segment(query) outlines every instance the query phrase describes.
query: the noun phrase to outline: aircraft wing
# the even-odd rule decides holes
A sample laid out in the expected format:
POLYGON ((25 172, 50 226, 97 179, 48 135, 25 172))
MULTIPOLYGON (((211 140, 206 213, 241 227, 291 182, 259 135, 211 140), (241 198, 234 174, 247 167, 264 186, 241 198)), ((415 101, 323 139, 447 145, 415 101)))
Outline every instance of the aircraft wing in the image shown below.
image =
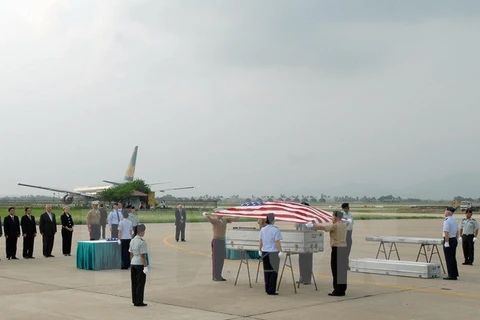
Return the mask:
POLYGON ((127 183, 125 182, 116 182, 109 180, 103 180, 103 182, 111 184, 117 186, 127 183))
POLYGON ((172 182, 156 182, 154 183, 145 183, 149 186, 150 186, 162 184, 167 184, 172 182))
POLYGON ((183 187, 178 187, 164 189, 158 190, 155 190, 159 192, 172 191, 187 189, 190 189, 195 187, 193 186, 185 186, 183 187))
POLYGON ((95 197, 90 196, 80 193, 69 190, 65 190, 52 188, 48 187, 31 185, 30 184, 18 183, 18 185, 27 187, 34 188, 51 191, 65 193, 73 195, 77 195, 85 197, 89 197, 93 198, 95 197))

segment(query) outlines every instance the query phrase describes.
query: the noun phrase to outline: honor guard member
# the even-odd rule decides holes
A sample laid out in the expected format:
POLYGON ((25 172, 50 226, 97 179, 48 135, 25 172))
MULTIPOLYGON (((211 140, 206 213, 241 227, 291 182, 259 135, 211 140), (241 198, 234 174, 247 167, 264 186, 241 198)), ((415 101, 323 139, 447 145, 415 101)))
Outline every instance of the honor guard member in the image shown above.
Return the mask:
POLYGON ((37 230, 35 221, 35 217, 31 215, 32 211, 31 207, 25 207, 25 215, 21 219, 21 226, 23 237, 23 258, 28 259, 34 259, 33 255, 34 249, 34 240, 37 234, 37 230))
POLYGON ((110 213, 108 219, 108 223, 110 228, 111 234, 111 238, 118 238, 118 227, 120 220, 121 222, 122 213, 117 202, 113 204, 113 209, 110 213))
POLYGON ((274 222, 275 218, 274 213, 267 213, 266 226, 260 230, 259 254, 262 259, 264 272, 265 290, 268 295, 279 295, 276 292, 278 272, 279 268, 280 258, 282 254, 282 248, 281 243, 282 237, 280 229, 274 226, 274 222))
POLYGON ((343 212, 337 211, 333 211, 332 225, 323 225, 310 223, 306 224, 308 228, 312 228, 315 230, 323 230, 330 233, 331 257, 331 270, 333 278, 333 292, 328 294, 331 296, 344 296, 347 288, 347 275, 348 253, 348 249, 346 240, 347 228, 347 222, 342 221, 343 217, 343 212))
POLYGON ((458 270, 456 258, 457 238, 459 234, 458 229, 457 223, 453 217, 453 214, 455 210, 453 207, 447 207, 445 210, 445 219, 443 225, 444 249, 444 253, 447 266, 448 273, 448 277, 445 277, 444 280, 456 280, 459 275, 458 270))
POLYGON ((123 218, 118 226, 118 243, 121 247, 121 254, 122 264, 121 269, 128 269, 130 266, 130 261, 129 250, 130 244, 132 237, 132 224, 128 217, 128 212, 122 212, 123 218))
POLYGON ((147 306, 144 302, 144 291, 146 280, 146 274, 148 273, 147 258, 147 245, 143 238, 146 229, 144 224, 138 224, 137 227, 137 235, 131 240, 129 249, 131 261, 131 275, 132 297, 132 302, 134 306, 140 307, 147 306))
POLYGON ((87 221, 88 229, 90 233, 90 240, 99 240, 100 238, 100 212, 98 209, 98 201, 93 201, 92 204, 92 209, 88 212, 87 217, 87 221))
POLYGON ((100 215, 101 234, 101 238, 104 239, 106 239, 106 233, 107 215, 107 211, 103 203, 100 203, 99 207, 100 215))
POLYGON ((462 242, 464 258, 465 259, 463 265, 472 265, 474 261, 474 244, 478 235, 479 225, 477 221, 472 218, 472 209, 468 208, 466 211, 466 217, 462 220, 460 228, 460 235, 462 236, 457 239, 462 242))
POLYGON ((353 242, 352 236, 353 232, 353 228, 354 224, 353 217, 349 210, 349 203, 343 203, 342 206, 343 219, 347 221, 347 232, 346 236, 347 248, 347 270, 350 270, 350 267, 348 266, 349 262, 349 258, 353 242))
POLYGON ((137 232, 136 233, 136 228, 139 223, 139 219, 134 206, 132 206, 130 207, 130 211, 128 214, 128 218, 131 222, 132 226, 132 230, 133 236, 135 236, 137 232))
MULTIPOLYGON (((297 282, 301 284, 307 285, 311 284, 312 271, 313 267, 313 253, 298 253, 298 257, 300 276, 297 282)), ((303 231, 308 229, 304 223, 296 223, 295 226, 296 230, 300 230, 303 231)), ((303 205, 309 206, 308 202, 302 202, 303 205)))
POLYGON ((213 231, 213 237, 211 242, 212 256, 212 277, 213 281, 227 281, 222 276, 222 272, 224 264, 225 254, 225 240, 227 225, 227 223, 230 223, 238 218, 224 218, 221 216, 217 216, 216 218, 212 218, 211 215, 204 211, 203 216, 207 218, 212 225, 213 231))

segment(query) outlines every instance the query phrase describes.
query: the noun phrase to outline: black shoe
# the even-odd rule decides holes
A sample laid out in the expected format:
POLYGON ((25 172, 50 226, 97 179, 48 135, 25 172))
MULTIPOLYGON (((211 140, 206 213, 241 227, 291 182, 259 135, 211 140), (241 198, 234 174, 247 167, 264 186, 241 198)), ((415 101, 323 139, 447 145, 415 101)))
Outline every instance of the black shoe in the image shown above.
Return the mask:
POLYGON ((339 293, 331 292, 333 293, 328 293, 329 296, 345 296, 345 293, 339 293))
POLYGON ((183 239, 180 241, 185 242, 187 241, 183 239))
POLYGON ((35 257, 31 256, 32 257, 27 257, 30 259, 35 259, 35 257))
POLYGON ((463 263, 461 264, 463 265, 468 265, 470 263, 465 262, 463 263))
POLYGON ((52 255, 49 255, 48 257, 52 257, 52 258, 56 256, 52 255))
POLYGON ((13 257, 10 259, 17 260, 19 259, 17 257, 13 257))
POLYGON ((176 243, 177 242, 180 240, 176 239, 176 243))
POLYGON ((446 277, 442 279, 447 280, 457 280, 456 276, 455 278, 446 277))
POLYGON ((228 281, 226 279, 222 278, 218 279, 213 279, 213 281, 219 282, 224 281, 228 281))
POLYGON ((144 303, 140 303, 142 304, 134 304, 134 306, 139 307, 143 307, 148 305, 144 303))
POLYGON ((278 295, 278 293, 267 293, 267 295, 278 295))

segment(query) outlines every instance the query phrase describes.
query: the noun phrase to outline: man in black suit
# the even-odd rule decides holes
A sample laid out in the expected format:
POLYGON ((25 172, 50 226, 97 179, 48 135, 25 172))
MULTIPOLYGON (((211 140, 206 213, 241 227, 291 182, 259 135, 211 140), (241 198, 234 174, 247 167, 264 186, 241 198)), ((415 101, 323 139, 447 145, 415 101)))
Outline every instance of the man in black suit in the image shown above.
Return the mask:
POLYGON ((175 238, 177 242, 179 241, 179 237, 181 233, 181 241, 185 242, 185 231, 186 217, 186 213, 182 205, 178 205, 178 206, 175 212, 175 219, 176 219, 175 223, 176 229, 175 238))
POLYGON ((36 224, 35 221, 35 217, 31 215, 32 211, 31 207, 25 207, 25 215, 21 219, 21 226, 23 237, 23 258, 28 259, 34 259, 33 255, 34 249, 34 240, 37 234, 36 224))
POLYGON ((17 216, 15 216, 15 208, 13 207, 8 208, 9 215, 4 218, 4 230, 6 241, 6 255, 8 260, 13 259, 19 259, 16 257, 17 245, 17 241, 20 234, 20 225, 19 220, 17 216))
POLYGON ((43 256, 47 258, 51 257, 55 257, 50 253, 52 253, 54 241, 54 237, 57 230, 55 214, 52 211, 52 205, 46 205, 46 212, 40 216, 39 225, 40 232, 43 238, 43 256))

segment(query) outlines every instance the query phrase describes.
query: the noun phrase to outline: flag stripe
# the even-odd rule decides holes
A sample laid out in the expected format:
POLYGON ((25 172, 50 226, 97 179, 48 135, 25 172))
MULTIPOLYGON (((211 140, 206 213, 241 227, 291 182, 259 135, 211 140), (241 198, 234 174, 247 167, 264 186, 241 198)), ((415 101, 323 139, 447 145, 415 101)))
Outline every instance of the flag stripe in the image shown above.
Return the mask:
POLYGON ((285 221, 303 223, 313 221, 320 223, 329 222, 331 221, 332 214, 323 210, 309 206, 292 202, 287 202, 271 201, 273 202, 257 203, 248 203, 241 206, 215 210, 214 214, 224 216, 245 217, 261 219, 266 218, 267 213, 272 212, 275 214, 275 219, 279 221, 285 221))

